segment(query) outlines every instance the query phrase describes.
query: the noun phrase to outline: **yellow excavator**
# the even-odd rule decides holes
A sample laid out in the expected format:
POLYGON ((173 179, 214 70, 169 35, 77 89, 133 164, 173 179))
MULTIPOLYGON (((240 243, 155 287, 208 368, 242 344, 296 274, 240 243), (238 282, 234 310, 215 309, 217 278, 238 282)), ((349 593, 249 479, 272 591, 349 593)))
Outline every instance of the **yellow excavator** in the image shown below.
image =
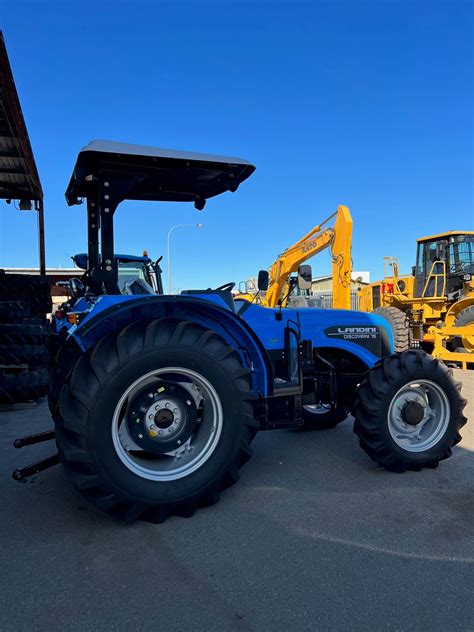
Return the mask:
MULTIPOLYGON (((300 279, 307 283, 311 280, 311 271, 310 266, 301 265, 306 261, 326 249, 330 249, 332 260, 333 298, 333 308, 351 309, 351 278, 352 264, 351 255, 352 233, 352 217, 347 206, 339 205, 337 210, 282 253, 271 266, 268 273, 268 289, 264 292, 260 290, 267 284, 261 280, 266 276, 266 271, 260 271, 258 287, 253 289, 247 284, 246 290, 238 294, 235 298, 246 299, 268 307, 287 306, 290 295, 300 279), (297 272, 298 276, 291 276, 297 272)), ((300 283, 300 287, 309 287, 300 283)))

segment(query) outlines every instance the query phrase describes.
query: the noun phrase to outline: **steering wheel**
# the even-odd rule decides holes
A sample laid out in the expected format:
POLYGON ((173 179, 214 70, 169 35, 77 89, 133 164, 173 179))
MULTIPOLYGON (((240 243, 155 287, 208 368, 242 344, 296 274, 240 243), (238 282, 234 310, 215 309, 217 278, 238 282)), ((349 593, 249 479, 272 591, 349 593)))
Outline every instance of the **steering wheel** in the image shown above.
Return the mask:
POLYGON ((451 268, 451 272, 454 273, 460 273, 464 272, 464 262, 458 262, 450 266, 451 268))
POLYGON ((217 291, 230 291, 235 287, 236 283, 234 282, 231 282, 224 284, 214 289, 217 291))

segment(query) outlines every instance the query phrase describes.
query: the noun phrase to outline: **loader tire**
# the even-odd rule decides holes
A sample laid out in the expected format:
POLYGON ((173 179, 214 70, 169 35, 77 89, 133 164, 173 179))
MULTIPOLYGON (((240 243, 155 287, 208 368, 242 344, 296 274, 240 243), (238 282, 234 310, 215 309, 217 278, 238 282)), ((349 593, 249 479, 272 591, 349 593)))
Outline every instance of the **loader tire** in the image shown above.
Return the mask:
POLYGON ((370 458, 389 471, 400 472, 437 467, 440 461, 451 456, 452 448, 461 441, 460 430, 467 420, 462 411, 468 402, 461 395, 461 383, 454 380, 452 371, 443 363, 420 350, 410 350, 383 358, 368 372, 359 387, 352 413, 355 419, 354 428, 361 446, 370 458))
POLYGON ((15 319, 21 319, 26 318, 30 316, 30 307, 28 302, 24 301, 20 301, 2 300, 0 303, 0 322, 10 322, 15 319))
POLYGON ((45 344, 33 345, 6 345, 0 344, 0 364, 9 365, 16 365, 27 364, 32 367, 48 365, 50 358, 50 354, 48 349, 45 344))
POLYGON ((303 429, 305 430, 316 431, 329 429, 333 428, 342 422, 347 418, 347 411, 342 407, 332 408, 328 405, 327 409, 325 410, 323 405, 317 407, 308 405, 303 405, 302 409, 303 423, 304 421, 303 429))
POLYGON ((384 317, 390 324, 392 330, 394 345, 394 350, 397 352, 402 352, 408 350, 410 343, 410 335, 407 315, 402 311, 395 307, 378 307, 373 310, 374 313, 384 317))
POLYGON ((130 522, 139 518, 156 523, 163 522, 170 514, 191 517, 197 508, 217 503, 221 491, 238 481, 238 469, 252 454, 249 444, 250 430, 259 426, 253 415, 250 369, 243 365, 240 355, 217 334, 191 322, 166 318, 146 323, 136 322, 103 338, 92 350, 81 356, 61 390, 56 425, 56 437, 60 458, 67 475, 83 496, 113 517, 130 522), (149 416, 159 425, 150 430, 149 416), (170 406, 165 410, 166 400, 170 406))
MULTIPOLYGON (((474 353, 474 331, 472 336, 464 337, 457 337, 452 339, 452 346, 457 353, 474 353)), ((474 328, 474 305, 471 305, 462 310, 457 316, 454 323, 454 327, 462 327, 470 325, 474 328)))
POLYGON ((0 324, 0 345, 42 345, 47 344, 48 338, 48 330, 45 326, 34 324, 24 324, 20 323, 16 324, 0 324))
POLYGON ((45 368, 39 368, 25 373, 16 373, 0 374, 0 404, 5 404, 24 403, 37 400, 46 395, 48 384, 48 370, 45 368))

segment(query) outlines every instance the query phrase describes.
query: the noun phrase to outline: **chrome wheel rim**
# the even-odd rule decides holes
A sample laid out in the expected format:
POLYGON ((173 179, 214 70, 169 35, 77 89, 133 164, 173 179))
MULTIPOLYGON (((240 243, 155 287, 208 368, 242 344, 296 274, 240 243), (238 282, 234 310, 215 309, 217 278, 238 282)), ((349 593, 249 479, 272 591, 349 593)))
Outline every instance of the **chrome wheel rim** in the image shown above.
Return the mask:
POLYGON ((165 367, 150 372, 140 377, 128 387, 121 397, 115 408, 112 419, 112 437, 115 450, 122 463, 132 472, 142 478, 155 481, 173 481, 189 475, 201 467, 211 457, 217 446, 222 432, 223 422, 223 413, 220 399, 214 387, 206 378, 193 370, 181 367, 165 367), (161 394, 166 388, 174 384, 181 396, 161 394), (186 417, 185 410, 187 406, 196 411, 191 421, 186 417), (177 439, 169 451, 165 451, 165 441, 172 441, 177 439), (149 450, 147 446, 154 446, 162 451, 158 453, 149 450), (137 419, 138 434, 133 434, 136 430, 131 424, 137 419), (184 429, 185 422, 187 426, 182 442, 179 438, 184 429), (148 404, 139 403, 144 397, 149 397, 148 404), (141 441, 148 441, 145 448, 141 441))
POLYGON ((450 405, 446 394, 440 386, 429 380, 413 380, 399 389, 393 398, 388 411, 388 425, 391 437, 398 446, 409 452, 416 453, 426 451, 437 445, 445 434, 450 421, 450 405), (411 408, 415 413, 412 420, 408 412, 411 408))
POLYGON ((333 408, 331 404, 318 403, 320 404, 308 404, 303 406, 303 409, 312 414, 317 415, 322 415, 332 412, 333 408))

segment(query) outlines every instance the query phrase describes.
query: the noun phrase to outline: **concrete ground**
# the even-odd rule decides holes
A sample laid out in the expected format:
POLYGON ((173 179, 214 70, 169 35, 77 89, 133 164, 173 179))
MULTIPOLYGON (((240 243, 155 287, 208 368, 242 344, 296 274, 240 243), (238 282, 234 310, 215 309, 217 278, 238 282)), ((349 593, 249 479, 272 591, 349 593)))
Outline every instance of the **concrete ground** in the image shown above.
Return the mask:
POLYGON ((373 464, 359 448, 348 421, 331 431, 317 433, 279 432, 262 433, 255 439, 255 457, 242 469, 240 483, 225 493, 218 505, 198 512, 192 519, 172 518, 163 525, 117 523, 90 508, 65 479, 57 466, 20 485, 9 477, 15 466, 35 459, 52 448, 36 446, 19 451, 10 448, 14 437, 50 427, 46 403, 30 410, 0 413, 0 544, 1 548, 0 599, 0 630, 179 630, 427 630, 474 631, 474 372, 456 372, 470 401, 465 437, 453 456, 436 470, 398 475, 385 472, 373 464))

